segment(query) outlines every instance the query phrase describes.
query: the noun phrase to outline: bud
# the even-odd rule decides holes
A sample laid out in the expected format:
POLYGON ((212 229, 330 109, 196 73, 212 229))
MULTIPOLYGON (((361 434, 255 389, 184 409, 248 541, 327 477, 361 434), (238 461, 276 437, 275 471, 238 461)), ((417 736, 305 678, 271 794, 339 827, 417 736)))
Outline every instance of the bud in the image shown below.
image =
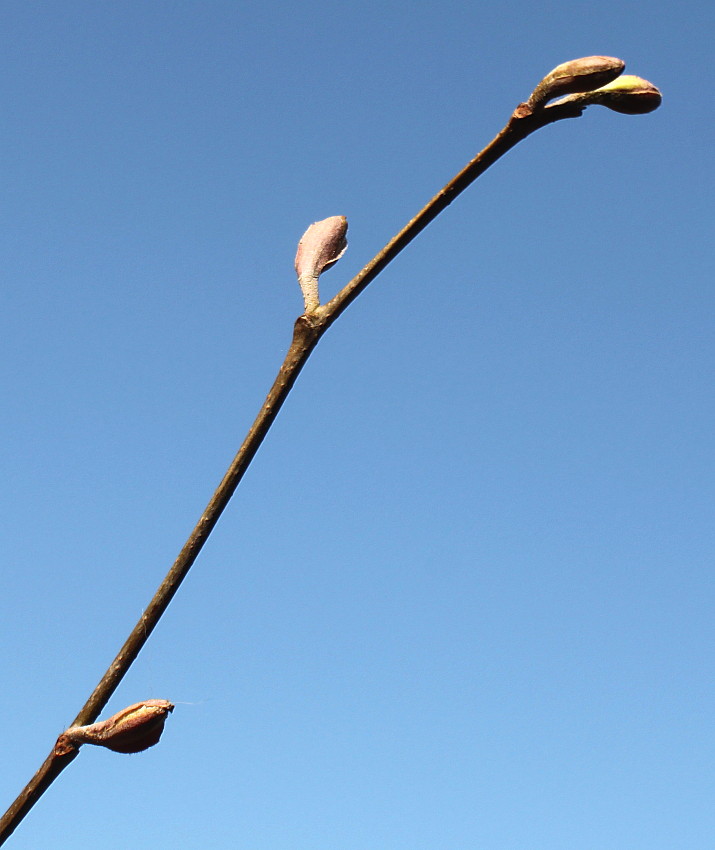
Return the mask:
POLYGON ((55 755, 66 755, 84 743, 102 746, 119 753, 135 753, 140 752, 158 743, 161 736, 166 718, 174 708, 173 704, 165 700, 146 700, 126 708, 106 720, 85 726, 71 727, 59 736, 55 749, 55 755))
POLYGON ((295 268, 300 286, 304 296, 306 311, 312 310, 319 306, 318 281, 320 274, 339 260, 347 248, 346 236, 348 224, 345 216, 333 216, 312 224, 305 232, 299 243, 295 260, 295 268))
POLYGON ((586 95, 587 102, 605 106, 617 112, 625 114, 645 114, 651 112, 660 106, 662 99, 662 95, 658 88, 645 79, 631 75, 625 75, 586 95))
POLYGON ((590 56, 562 63, 552 70, 537 86, 527 102, 528 106, 532 109, 543 106, 549 100, 566 94, 590 91, 605 85, 615 79, 623 72, 625 65, 623 61, 614 57, 600 56, 590 56))

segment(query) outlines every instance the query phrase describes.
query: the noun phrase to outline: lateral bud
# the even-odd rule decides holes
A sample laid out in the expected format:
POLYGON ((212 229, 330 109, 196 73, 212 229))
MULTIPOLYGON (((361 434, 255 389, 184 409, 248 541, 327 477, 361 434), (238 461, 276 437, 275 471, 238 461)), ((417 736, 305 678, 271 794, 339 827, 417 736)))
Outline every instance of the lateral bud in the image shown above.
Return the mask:
POLYGON ((295 260, 295 268, 304 299, 306 312, 311 312, 319 306, 318 280, 323 271, 335 264, 342 256, 347 248, 347 237, 348 222, 345 216, 334 216, 312 224, 300 239, 295 260))
POLYGON ((174 706, 170 701, 153 699, 137 703, 122 710, 106 720, 83 726, 71 727, 60 735, 55 746, 54 753, 58 756, 67 755, 83 744, 91 744, 101 746, 120 753, 135 753, 140 752, 158 743, 161 736, 166 718, 174 710, 174 706))
POLYGON ((555 68, 538 84, 526 104, 532 111, 542 106, 551 99, 568 94, 586 92, 601 87, 615 79, 624 71, 625 64, 621 59, 605 56, 589 56, 562 63, 555 68))

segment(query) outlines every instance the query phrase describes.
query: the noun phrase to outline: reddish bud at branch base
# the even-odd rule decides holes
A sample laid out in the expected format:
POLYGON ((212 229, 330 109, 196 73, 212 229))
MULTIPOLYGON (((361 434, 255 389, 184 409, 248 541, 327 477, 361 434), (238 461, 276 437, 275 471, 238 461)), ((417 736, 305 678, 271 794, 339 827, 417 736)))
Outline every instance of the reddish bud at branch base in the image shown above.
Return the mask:
POLYGON ((174 710, 174 705, 166 700, 146 700, 126 708, 106 720, 85 726, 71 727, 59 736, 54 750, 56 756, 66 755, 83 744, 91 744, 105 747, 116 752, 125 753, 141 752, 159 742, 167 715, 174 710))

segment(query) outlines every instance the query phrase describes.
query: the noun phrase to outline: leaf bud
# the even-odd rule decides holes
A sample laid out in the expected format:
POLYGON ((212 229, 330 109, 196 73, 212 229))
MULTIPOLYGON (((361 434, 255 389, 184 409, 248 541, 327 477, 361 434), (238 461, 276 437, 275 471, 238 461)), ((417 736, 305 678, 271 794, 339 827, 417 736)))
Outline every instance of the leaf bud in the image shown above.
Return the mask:
POLYGON ((347 237, 348 222, 345 216, 333 216, 315 223, 308 228, 299 242, 295 262, 295 268, 300 286, 304 296, 306 311, 310 311, 319 306, 318 279, 321 273, 338 261, 347 248, 347 237))
POLYGON ((639 77, 631 75, 624 75, 604 86, 587 94, 587 102, 605 106, 617 112, 625 114, 646 114, 658 108, 662 101, 662 95, 658 88, 648 81, 639 77))
POLYGON ((603 56, 590 56, 562 63, 552 70, 537 86, 527 102, 528 106, 532 109, 540 107, 553 98, 568 94, 590 91, 605 85, 618 77, 624 71, 625 63, 619 58, 603 56))
POLYGON ((120 753, 138 753, 158 743, 168 714, 173 711, 174 706, 169 700, 154 700, 145 701, 129 706, 106 720, 83 726, 71 727, 59 736, 55 749, 55 755, 66 755, 84 743, 101 746, 120 753))

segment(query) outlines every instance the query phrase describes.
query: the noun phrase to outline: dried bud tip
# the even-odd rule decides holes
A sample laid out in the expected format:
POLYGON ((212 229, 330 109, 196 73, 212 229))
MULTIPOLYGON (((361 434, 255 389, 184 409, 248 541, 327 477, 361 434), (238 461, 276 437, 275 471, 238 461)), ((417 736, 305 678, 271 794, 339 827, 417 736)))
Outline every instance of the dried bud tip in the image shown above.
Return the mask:
POLYGON ((646 114, 658 108, 662 101, 662 95, 658 88, 648 81, 639 77, 631 75, 624 75, 604 86, 588 94, 588 102, 605 106, 617 112, 625 114, 646 114))
POLYGON ((590 91, 606 84, 617 78, 623 71, 626 65, 623 61, 614 57, 600 56, 591 56, 565 62, 557 66, 538 84, 527 103, 531 109, 542 106, 549 100, 566 94, 590 91))
POLYGON ((166 700, 146 700, 126 708, 106 720, 85 726, 70 727, 58 739, 55 749, 55 755, 65 755, 84 743, 102 746, 119 753, 133 753, 140 752, 158 743, 161 736, 166 718, 174 708, 173 704, 166 700))

